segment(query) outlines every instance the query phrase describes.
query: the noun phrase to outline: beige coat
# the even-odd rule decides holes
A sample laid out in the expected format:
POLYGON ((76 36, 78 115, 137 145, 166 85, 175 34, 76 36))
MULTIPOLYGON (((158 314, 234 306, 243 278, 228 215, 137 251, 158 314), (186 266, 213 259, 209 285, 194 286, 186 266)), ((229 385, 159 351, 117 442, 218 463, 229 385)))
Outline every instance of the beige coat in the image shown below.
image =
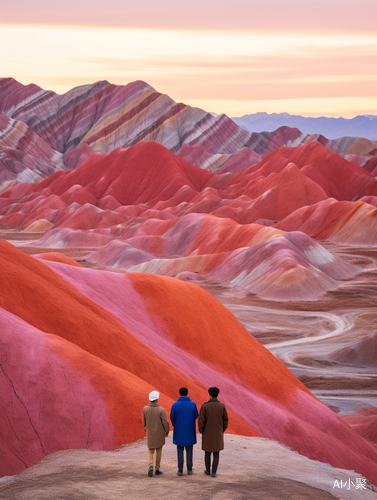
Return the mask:
POLYGON ((147 444, 148 448, 158 448, 162 447, 165 443, 165 435, 168 435, 169 431, 169 425, 166 414, 165 410, 161 406, 156 403, 151 403, 143 408, 143 424, 146 431, 147 437, 147 444))
POLYGON ((226 408, 223 403, 219 402, 217 398, 211 398, 209 401, 203 404, 200 411, 198 423, 199 431, 202 435, 202 450, 209 452, 216 452, 224 449, 224 441, 223 434, 228 426, 228 416, 226 408))

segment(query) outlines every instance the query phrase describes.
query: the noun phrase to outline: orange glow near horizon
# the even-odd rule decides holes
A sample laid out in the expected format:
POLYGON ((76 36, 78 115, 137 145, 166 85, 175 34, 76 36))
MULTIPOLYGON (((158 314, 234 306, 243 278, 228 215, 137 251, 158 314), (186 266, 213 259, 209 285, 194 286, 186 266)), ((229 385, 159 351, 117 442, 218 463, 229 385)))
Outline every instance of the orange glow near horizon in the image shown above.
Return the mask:
POLYGON ((167 94, 175 100, 217 113, 239 116, 260 111, 273 112, 285 112, 307 116, 341 116, 350 117, 360 114, 377 114, 377 34, 350 33, 346 34, 285 32, 250 32, 246 30, 190 30, 92 27, 0 24, 0 45, 7 48, 0 52, 1 77, 12 77, 24 84, 34 83, 45 89, 63 94, 75 86, 106 80, 118 85, 124 85, 135 80, 144 80, 160 92, 167 94))

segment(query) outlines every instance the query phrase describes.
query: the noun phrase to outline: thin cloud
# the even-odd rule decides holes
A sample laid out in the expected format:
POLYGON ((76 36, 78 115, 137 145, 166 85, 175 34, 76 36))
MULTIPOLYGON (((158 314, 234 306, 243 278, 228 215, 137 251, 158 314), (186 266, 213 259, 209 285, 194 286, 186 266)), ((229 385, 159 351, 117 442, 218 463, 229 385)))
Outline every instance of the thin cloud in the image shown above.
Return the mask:
POLYGON ((189 4, 184 2, 179 3, 175 0, 145 0, 138 2, 127 0, 65 0, 63 9, 59 3, 48 0, 17 0, 17 2, 2 2, 1 15, 3 23, 47 24, 64 24, 68 25, 178 29, 213 29, 279 32, 300 32, 359 33, 375 33, 375 20, 377 16, 377 4, 375 0, 358 0, 357 5, 354 0, 318 0, 314 3, 304 3, 300 0, 271 0, 267 2, 252 2, 248 0, 209 0, 191 0, 189 4))

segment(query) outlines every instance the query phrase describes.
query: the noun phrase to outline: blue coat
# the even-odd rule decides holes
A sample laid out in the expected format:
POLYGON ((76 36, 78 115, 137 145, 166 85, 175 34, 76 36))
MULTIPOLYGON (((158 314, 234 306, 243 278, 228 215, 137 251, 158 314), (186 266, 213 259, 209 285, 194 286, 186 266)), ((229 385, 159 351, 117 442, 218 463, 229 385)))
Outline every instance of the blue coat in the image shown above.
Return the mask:
POLYGON ((174 428, 173 435, 173 443, 179 446, 190 446, 196 444, 197 441, 196 436, 196 420, 198 417, 198 412, 196 404, 188 397, 180 397, 172 406, 170 415, 170 419, 174 428))

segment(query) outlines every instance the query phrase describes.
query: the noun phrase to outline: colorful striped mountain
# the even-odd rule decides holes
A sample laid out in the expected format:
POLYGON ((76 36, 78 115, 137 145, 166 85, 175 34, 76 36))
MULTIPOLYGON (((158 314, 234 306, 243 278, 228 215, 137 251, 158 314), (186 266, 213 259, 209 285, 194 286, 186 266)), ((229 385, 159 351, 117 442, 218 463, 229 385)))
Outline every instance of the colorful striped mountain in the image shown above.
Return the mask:
POLYGON ((113 85, 106 81, 75 88, 63 95, 44 90, 35 85, 24 86, 15 79, 0 79, 0 191, 15 181, 35 181, 43 179, 54 171, 74 168, 93 152, 107 153, 119 147, 129 147, 141 141, 153 141, 163 145, 176 154, 199 167, 210 170, 239 171, 258 162, 270 152, 281 146, 296 146, 315 141, 324 144, 328 149, 364 165, 377 153, 377 143, 362 139, 357 140, 348 138, 330 141, 318 134, 306 135, 297 129, 282 127, 273 132, 259 133, 250 133, 241 128, 225 115, 215 116, 202 110, 175 102, 166 95, 159 93, 146 83, 139 81, 123 86, 113 85))
POLYGON ((26 231, 39 233, 38 248, 88 248, 87 260, 96 266, 123 271, 156 273, 189 280, 206 279, 237 287, 265 298, 279 300, 312 299, 338 287, 341 281, 355 275, 358 269, 332 254, 311 238, 360 244, 375 245, 377 241, 376 208, 372 202, 377 199, 377 180, 372 173, 332 152, 315 141, 303 146, 278 148, 258 163, 238 173, 217 174, 190 164, 158 143, 143 141, 128 148, 119 148, 109 153, 94 153, 73 171, 58 171, 39 183, 21 182, 0 195, 1 225, 24 227, 26 231))

